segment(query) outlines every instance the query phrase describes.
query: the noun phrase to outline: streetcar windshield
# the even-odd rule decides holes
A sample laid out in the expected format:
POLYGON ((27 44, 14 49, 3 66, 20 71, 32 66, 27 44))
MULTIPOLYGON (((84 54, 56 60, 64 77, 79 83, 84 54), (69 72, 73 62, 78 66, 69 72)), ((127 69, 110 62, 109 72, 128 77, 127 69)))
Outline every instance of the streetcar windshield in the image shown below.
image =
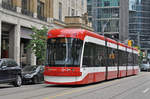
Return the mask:
POLYGON ((51 66, 62 67, 78 67, 80 66, 80 62, 82 49, 83 41, 79 39, 73 38, 50 38, 49 40, 48 38, 47 45, 47 65, 51 66))

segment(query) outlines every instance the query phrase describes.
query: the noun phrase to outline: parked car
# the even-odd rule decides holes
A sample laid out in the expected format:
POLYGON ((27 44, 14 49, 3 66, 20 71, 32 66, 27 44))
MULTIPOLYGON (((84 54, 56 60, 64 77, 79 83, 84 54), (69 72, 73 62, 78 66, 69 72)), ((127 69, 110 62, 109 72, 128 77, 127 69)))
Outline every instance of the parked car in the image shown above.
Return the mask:
POLYGON ((141 71, 150 71, 150 64, 148 63, 145 63, 141 64, 141 71))
POLYGON ((0 83, 10 83, 14 85, 16 87, 20 87, 22 84, 22 79, 21 68, 13 59, 3 58, 5 59, 0 59, 0 83))
POLYGON ((44 75, 43 74, 44 70, 44 66, 30 65, 32 66, 28 65, 30 66, 26 66, 22 69, 23 79, 23 83, 35 83, 33 84, 39 83, 43 81, 44 81, 44 75))

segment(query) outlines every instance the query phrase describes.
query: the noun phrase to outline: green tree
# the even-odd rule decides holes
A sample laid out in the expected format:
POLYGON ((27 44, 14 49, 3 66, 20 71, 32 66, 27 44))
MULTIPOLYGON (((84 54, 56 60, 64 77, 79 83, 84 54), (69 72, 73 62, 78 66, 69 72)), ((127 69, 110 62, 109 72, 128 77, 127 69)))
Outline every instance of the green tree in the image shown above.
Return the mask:
POLYGON ((33 34, 30 35, 32 39, 30 41, 28 46, 26 47, 29 48, 30 48, 37 58, 37 64, 39 65, 44 64, 46 57, 46 43, 47 37, 48 27, 47 29, 44 25, 41 29, 37 29, 36 27, 32 27, 33 34))

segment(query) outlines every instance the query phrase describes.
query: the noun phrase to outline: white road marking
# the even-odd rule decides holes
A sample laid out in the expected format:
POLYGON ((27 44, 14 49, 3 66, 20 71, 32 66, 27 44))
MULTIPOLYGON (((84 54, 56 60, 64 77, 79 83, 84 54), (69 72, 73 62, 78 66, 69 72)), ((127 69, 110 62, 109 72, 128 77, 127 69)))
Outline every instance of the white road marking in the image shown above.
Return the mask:
POLYGON ((150 88, 145 89, 143 92, 144 93, 145 93, 149 91, 150 89, 150 88))

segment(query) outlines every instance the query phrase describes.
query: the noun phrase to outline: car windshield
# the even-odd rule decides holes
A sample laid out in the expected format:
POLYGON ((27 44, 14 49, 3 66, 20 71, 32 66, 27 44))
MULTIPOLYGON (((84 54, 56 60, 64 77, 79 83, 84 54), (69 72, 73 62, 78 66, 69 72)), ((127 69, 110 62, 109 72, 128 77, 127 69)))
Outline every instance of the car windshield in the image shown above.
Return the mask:
POLYGON ((149 64, 141 64, 142 67, 149 67, 149 64))
POLYGON ((23 71, 35 71, 37 67, 38 66, 25 66, 23 69, 23 71))
POLYGON ((47 45, 47 64, 50 66, 58 66, 56 67, 60 66, 58 67, 62 66, 65 67, 63 66, 68 67, 68 66, 75 67, 80 66, 80 61, 82 49, 83 41, 79 39, 73 38, 50 38, 49 40, 48 38, 47 45))

